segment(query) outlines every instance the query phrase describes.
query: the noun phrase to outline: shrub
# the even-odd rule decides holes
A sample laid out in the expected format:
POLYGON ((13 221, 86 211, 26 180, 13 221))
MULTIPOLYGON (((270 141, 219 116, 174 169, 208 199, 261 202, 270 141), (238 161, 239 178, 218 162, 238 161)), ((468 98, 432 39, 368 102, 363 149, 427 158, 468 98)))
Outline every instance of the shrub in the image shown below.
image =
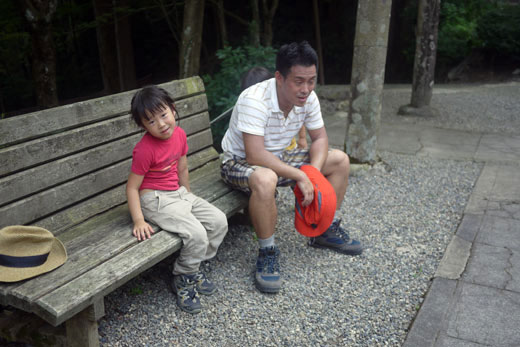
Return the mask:
POLYGON ((482 13, 486 11, 492 5, 486 0, 469 0, 464 2, 455 0, 446 0, 441 3, 441 16, 439 25, 438 42, 438 56, 441 64, 444 63, 448 65, 462 61, 474 48, 482 46, 477 31, 477 22, 482 13))
POLYGON ((482 48, 495 55, 502 56, 511 56, 520 60, 520 5, 502 5, 494 8, 487 12, 479 19, 477 29, 478 35, 482 42, 482 48))
MULTIPOLYGON (((240 92, 240 79, 243 74, 251 68, 255 66, 263 66, 273 71, 275 66, 276 50, 271 47, 254 46, 246 45, 247 46, 229 47, 222 48, 216 52, 217 58, 221 61, 220 70, 212 76, 208 75, 203 76, 209 108, 210 118, 213 119, 234 105, 240 92)), ((220 140, 227 128, 229 117, 213 124, 212 129, 215 145, 220 144, 220 140)))

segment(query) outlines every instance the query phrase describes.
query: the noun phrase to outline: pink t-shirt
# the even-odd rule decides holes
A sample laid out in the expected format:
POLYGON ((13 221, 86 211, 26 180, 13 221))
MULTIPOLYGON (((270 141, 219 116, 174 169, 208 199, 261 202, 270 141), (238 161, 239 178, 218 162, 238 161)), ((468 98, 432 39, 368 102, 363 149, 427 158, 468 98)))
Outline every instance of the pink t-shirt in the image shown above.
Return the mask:
POLYGON ((135 146, 133 152, 133 159, 131 169, 132 172, 138 175, 145 176, 139 190, 145 189, 162 190, 170 191, 179 189, 178 162, 181 157, 187 154, 188 150, 187 140, 185 131, 177 125, 172 135, 168 140, 163 140, 155 138, 147 132, 135 146))

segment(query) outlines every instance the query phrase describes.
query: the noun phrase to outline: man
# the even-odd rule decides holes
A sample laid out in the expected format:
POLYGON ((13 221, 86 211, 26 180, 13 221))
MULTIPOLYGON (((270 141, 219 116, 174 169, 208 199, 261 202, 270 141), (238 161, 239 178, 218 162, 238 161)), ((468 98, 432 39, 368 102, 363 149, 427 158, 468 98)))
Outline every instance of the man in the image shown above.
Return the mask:
POLYGON ((350 165, 348 155, 341 151, 328 149, 328 139, 321 113, 319 102, 314 91, 317 75, 317 54, 307 41, 282 46, 277 54, 275 77, 252 86, 241 93, 234 108, 228 129, 222 141, 224 156, 221 172, 223 180, 236 189, 250 193, 249 212, 259 243, 259 254, 257 260, 257 271, 255 277, 255 285, 262 292, 275 293, 280 290, 281 282, 278 259, 279 251, 274 242, 274 234, 277 218, 275 199, 276 187, 297 184, 303 194, 302 206, 308 206, 314 199, 313 187, 307 175, 298 168, 309 163, 321 171, 333 187, 337 197, 336 215, 333 222, 324 234, 309 240, 310 246, 330 248, 341 253, 353 255, 361 254, 362 250, 361 244, 357 241, 350 239, 345 229, 340 226, 340 219, 337 215, 347 188, 350 165), (289 151, 285 149, 304 124, 313 144, 307 149, 297 148, 289 151))

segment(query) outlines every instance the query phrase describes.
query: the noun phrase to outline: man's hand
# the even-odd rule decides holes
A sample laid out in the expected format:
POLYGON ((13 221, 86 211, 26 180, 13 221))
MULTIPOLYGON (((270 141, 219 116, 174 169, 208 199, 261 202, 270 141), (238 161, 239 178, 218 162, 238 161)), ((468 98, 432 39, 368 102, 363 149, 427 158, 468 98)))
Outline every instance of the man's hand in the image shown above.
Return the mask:
POLYGON ((135 224, 134 225, 133 230, 133 234, 138 240, 139 241, 152 238, 151 237, 151 236, 154 232, 153 228, 147 223, 145 221, 141 221, 135 224))
POLYGON ((314 198, 314 189, 312 184, 308 177, 304 174, 301 179, 296 182, 300 190, 303 195, 303 199, 300 204, 304 207, 308 206, 313 200, 314 198))

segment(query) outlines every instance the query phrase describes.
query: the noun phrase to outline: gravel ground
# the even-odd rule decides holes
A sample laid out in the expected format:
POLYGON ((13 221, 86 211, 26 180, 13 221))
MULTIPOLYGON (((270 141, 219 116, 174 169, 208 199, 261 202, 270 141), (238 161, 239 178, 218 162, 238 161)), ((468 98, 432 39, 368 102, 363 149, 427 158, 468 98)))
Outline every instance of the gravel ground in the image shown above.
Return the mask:
POLYGON ((385 87, 384 93, 383 110, 381 119, 385 122, 407 122, 422 125, 451 129, 492 133, 520 134, 520 82, 510 82, 501 84, 467 85, 441 85, 435 86, 431 102, 431 106, 439 110, 439 116, 430 118, 406 117, 397 115, 398 107, 410 103, 411 86, 391 86, 385 87))
POLYGON ((219 291, 211 297, 202 297, 203 312, 195 316, 180 311, 167 285, 171 260, 163 262, 105 297, 106 315, 99 323, 102 346, 133 346, 137 345, 164 346, 178 345, 195 346, 358 346, 401 345, 446 247, 460 222, 463 211, 481 168, 480 164, 470 162, 424 159, 389 153, 380 153, 386 164, 352 177, 342 209, 343 225, 348 227, 353 237, 361 240, 365 247, 363 255, 354 258, 326 250, 309 248, 305 238, 293 230, 293 194, 288 188, 282 188, 278 197, 279 219, 276 232, 277 243, 282 253, 281 262, 284 285, 280 293, 273 295, 259 293, 253 285, 253 272, 257 249, 253 234, 246 226, 232 225, 212 265, 209 277, 219 285, 219 291))
MULTIPOLYGON (((251 231, 246 226, 232 225, 212 265, 210 276, 219 286, 219 291, 211 297, 202 297, 203 312, 194 316, 180 311, 168 287, 171 260, 164 261, 106 297, 106 315, 100 322, 101 344, 105 346, 163 345, 210 346, 397 346, 401 345, 421 303, 446 247, 460 222, 463 211, 482 166, 474 162, 439 160, 387 153, 379 153, 385 163, 369 171, 361 171, 352 179, 342 209, 343 223, 366 247, 362 256, 351 257, 307 246, 305 238, 293 230, 293 197, 290 189, 282 188, 278 197, 279 219, 276 232, 277 243, 282 253, 281 261, 284 284, 282 291, 276 295, 260 294, 253 285, 253 272, 257 251, 257 244, 251 231)), ((410 101, 410 86, 385 86, 382 122, 399 122, 470 131, 512 134, 520 134, 520 82, 499 85, 436 86, 431 104, 440 111, 440 117, 420 119, 395 115, 398 107, 410 101)))

